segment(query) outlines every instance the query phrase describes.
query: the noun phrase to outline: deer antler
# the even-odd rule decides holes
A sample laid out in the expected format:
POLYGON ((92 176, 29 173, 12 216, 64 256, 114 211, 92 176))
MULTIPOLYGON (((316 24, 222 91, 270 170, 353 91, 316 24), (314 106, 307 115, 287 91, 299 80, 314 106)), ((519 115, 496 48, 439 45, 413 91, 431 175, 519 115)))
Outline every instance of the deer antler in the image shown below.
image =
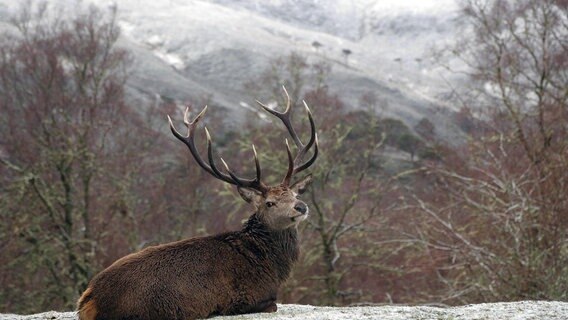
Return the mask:
MULTIPOLYGON (((197 115, 193 121, 189 122, 189 110, 187 107, 184 114, 184 123, 188 129, 188 133, 185 137, 177 131, 170 117, 168 116, 171 131, 178 139, 186 144, 194 158, 200 167, 216 178, 225 182, 238 186, 257 190, 264 193, 269 189, 261 180, 261 169, 255 146, 252 146, 254 157, 256 172, 256 177, 253 179, 247 179, 239 177, 231 170, 222 157, 221 160, 225 168, 227 173, 221 172, 215 164, 213 153, 212 140, 209 131, 204 127, 207 139, 207 147, 208 163, 202 159, 195 145, 194 139, 196 126, 207 110, 207 106, 197 115)), ((314 121, 310 110, 305 101, 303 103, 307 111, 311 129, 311 137, 307 144, 302 143, 291 123, 291 104, 289 95, 285 88, 283 87, 287 100, 287 106, 285 112, 278 112, 266 106, 257 100, 256 102, 264 109, 281 120, 287 129, 298 149, 298 153, 294 159, 291 149, 286 138, 286 145, 289 164, 287 173, 281 185, 288 187, 292 178, 295 174, 304 170, 311 166, 315 161, 318 155, 318 140, 314 121), (313 154, 311 158, 302 164, 302 160, 312 146, 314 146, 313 154)))
POLYGON ((207 136, 208 165, 200 156, 195 145, 194 139, 196 126, 207 110, 207 106, 205 106, 203 110, 197 115, 193 121, 189 122, 189 108, 186 108, 184 115, 184 123, 188 129, 188 133, 185 137, 177 131, 171 119, 168 114, 168 119, 170 124, 170 128, 174 136, 187 145, 194 158, 200 167, 216 178, 228 183, 241 187, 249 188, 257 190, 263 193, 267 190, 267 186, 261 182, 261 169, 256 150, 254 146, 253 147, 254 158, 256 170, 256 177, 253 179, 246 179, 238 177, 228 166, 225 161, 221 158, 221 160, 228 174, 221 172, 217 167, 213 158, 212 141, 211 136, 207 128, 204 128, 207 136))
POLYGON ((308 114, 311 130, 311 134, 310 139, 306 145, 303 144, 299 138, 291 122, 291 101, 288 92, 283 85, 283 90, 287 100, 286 108, 284 112, 279 112, 272 109, 257 100, 256 102, 266 111, 280 119, 287 129, 298 150, 297 156, 293 159, 291 150, 286 139, 287 154, 288 153, 289 166, 288 171, 282 183, 286 186, 289 186, 291 180, 294 175, 310 167, 315 161, 318 155, 318 139, 312 114, 306 102, 302 101, 308 114), (315 148, 312 157, 304 163, 300 164, 303 158, 309 150, 315 143, 315 148))

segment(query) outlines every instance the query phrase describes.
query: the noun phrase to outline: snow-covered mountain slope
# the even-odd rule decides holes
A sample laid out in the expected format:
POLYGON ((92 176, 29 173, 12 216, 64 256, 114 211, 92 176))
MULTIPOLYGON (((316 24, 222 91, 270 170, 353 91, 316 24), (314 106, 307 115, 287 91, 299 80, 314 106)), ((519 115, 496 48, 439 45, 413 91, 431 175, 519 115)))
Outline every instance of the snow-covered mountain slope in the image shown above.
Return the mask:
MULTIPOLYGON (((133 92, 149 97, 162 96, 181 101, 189 96, 200 97, 211 95, 214 101, 241 114, 241 101, 251 105, 256 98, 242 86, 264 70, 271 59, 294 52, 304 55, 311 61, 327 61, 334 68, 329 81, 332 90, 351 106, 356 108, 362 95, 371 92, 375 94, 383 106, 388 105, 386 113, 401 118, 412 125, 425 116, 431 118, 440 133, 453 134, 455 130, 443 127, 449 123, 433 110, 438 107, 452 108, 441 99, 447 90, 446 82, 460 81, 431 63, 428 52, 434 46, 440 46, 455 41, 457 0, 201 0, 163 0, 159 1, 139 0, 87 0, 103 8, 117 4, 119 9, 119 22, 123 32, 121 44, 131 50, 135 57, 134 72, 129 84, 133 92), (315 41, 323 45, 317 49, 312 45, 315 41), (346 48, 351 51, 347 58, 343 52, 346 48)), ((13 0, 0 0, 0 19, 16 7, 13 0)), ((51 5, 73 6, 77 0, 50 0, 51 5)))

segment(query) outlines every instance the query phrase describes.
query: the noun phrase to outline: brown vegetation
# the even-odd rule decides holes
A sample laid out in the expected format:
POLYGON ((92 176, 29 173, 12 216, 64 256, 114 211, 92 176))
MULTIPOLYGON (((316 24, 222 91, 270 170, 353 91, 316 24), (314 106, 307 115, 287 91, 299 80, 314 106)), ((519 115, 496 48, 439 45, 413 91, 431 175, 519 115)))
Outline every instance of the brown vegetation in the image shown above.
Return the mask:
MULTIPOLYGON (((281 102, 281 85, 285 85, 297 110, 303 99, 310 105, 319 130, 320 154, 314 170, 314 184, 306 196, 311 215, 299 232, 302 250, 291 277, 278 293, 282 302, 340 305, 363 303, 441 303, 448 304, 527 299, 567 300, 568 267, 568 139, 567 8, 563 1, 546 0, 498 1, 472 1, 464 7, 462 18, 471 35, 450 52, 465 62, 471 87, 460 98, 455 121, 469 137, 468 144, 456 147, 446 145, 426 118, 411 130, 399 120, 385 118, 367 110, 376 101, 370 93, 361 98, 361 109, 350 112, 325 83, 331 67, 294 54, 276 59, 273 65, 246 86, 254 99, 281 102)), ((113 46, 118 34, 113 16, 93 10, 71 20, 42 21, 36 25, 30 21, 45 13, 37 7, 14 21, 22 36, 3 35, 0 53, 0 248, 4 254, 0 257, 0 310, 26 312, 69 307, 86 287, 88 279, 120 257, 149 245, 235 229, 248 214, 233 192, 203 173, 170 136, 156 129, 164 125, 165 115, 180 112, 173 105, 135 107, 125 99, 123 91, 129 55, 113 46)), ((210 114, 206 125, 215 130, 220 154, 250 154, 250 140, 260 149, 259 161, 273 164, 264 175, 270 185, 275 182, 286 169, 286 151, 271 146, 282 146, 283 139, 269 124, 251 116, 243 132, 223 131, 222 116, 210 114)), ((237 157, 230 168, 246 168, 248 156, 237 157)), ((293 116, 293 123, 302 133, 308 124, 293 116)), ((207 148, 197 142, 199 151, 207 148)))
POLYGON ((568 299, 568 233, 568 184, 568 146, 567 142, 568 104, 567 12, 565 3, 558 1, 502 1, 471 1, 464 9, 464 16, 473 26, 474 37, 462 43, 457 55, 468 64, 477 97, 477 103, 470 105, 468 112, 462 112, 462 119, 473 110, 479 110, 485 120, 483 130, 471 130, 471 143, 443 163, 429 166, 430 192, 422 192, 407 203, 423 218, 417 220, 415 239, 424 245, 424 249, 439 266, 438 275, 445 288, 439 298, 452 303, 528 299, 568 299))

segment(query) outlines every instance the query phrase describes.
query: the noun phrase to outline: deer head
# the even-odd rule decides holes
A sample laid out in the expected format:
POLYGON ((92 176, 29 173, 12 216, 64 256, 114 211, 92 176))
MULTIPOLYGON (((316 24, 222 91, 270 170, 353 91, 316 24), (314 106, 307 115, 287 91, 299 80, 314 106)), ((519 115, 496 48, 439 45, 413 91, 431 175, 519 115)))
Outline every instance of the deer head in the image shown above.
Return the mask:
POLYGON ((293 183, 294 176, 308 168, 315 162, 318 154, 318 140, 314 121, 310 110, 305 101, 303 103, 307 112, 311 130, 310 139, 306 144, 302 143, 291 123, 291 107, 290 98, 285 88, 283 88, 287 101, 285 112, 278 112, 257 101, 260 106, 269 113, 280 119, 288 131, 298 150, 296 156, 294 157, 287 139, 285 140, 288 162, 288 169, 284 178, 281 183, 275 186, 269 186, 261 181, 262 173, 255 146, 252 146, 256 171, 256 177, 249 179, 240 177, 233 171, 229 167, 223 158, 220 159, 224 167, 223 171, 218 168, 215 160, 211 135, 205 126, 204 128, 207 140, 207 161, 203 160, 194 144, 195 129, 207 110, 207 106, 190 122, 188 108, 184 114, 184 123, 189 131, 185 136, 178 132, 169 116, 170 128, 175 137, 186 144, 198 165, 215 178, 230 184, 237 186, 238 192, 245 201, 252 204, 255 208, 257 217, 267 226, 276 230, 282 230, 296 225, 308 217, 308 206, 298 198, 306 189, 313 178, 310 174, 293 183), (313 147, 313 151, 311 157, 303 163, 303 159, 313 147))

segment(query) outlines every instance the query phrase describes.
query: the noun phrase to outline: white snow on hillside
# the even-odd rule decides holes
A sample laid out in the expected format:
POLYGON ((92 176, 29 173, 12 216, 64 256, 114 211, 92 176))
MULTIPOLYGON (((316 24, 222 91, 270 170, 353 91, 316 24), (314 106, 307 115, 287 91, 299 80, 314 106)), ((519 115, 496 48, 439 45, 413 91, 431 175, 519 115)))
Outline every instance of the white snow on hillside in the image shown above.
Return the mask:
MULTIPOLYGON (((448 88, 446 82, 456 82, 460 79, 444 71, 429 59, 430 48, 455 42, 457 0, 301 0, 175 0, 161 1, 139 0, 84 0, 104 8, 117 4, 119 9, 119 23, 123 31, 121 44, 133 52, 136 59, 130 87, 141 96, 153 97, 157 94, 182 102, 189 97, 212 95, 214 102, 234 110, 245 110, 239 106, 241 101, 253 106, 255 97, 244 89, 243 84, 255 78, 273 58, 293 52, 298 52, 313 61, 326 61, 332 65, 333 72, 329 80, 331 89, 350 105, 356 107, 362 95, 371 92, 376 95, 383 106, 388 105, 386 114, 400 118, 412 125, 423 117, 432 117, 437 107, 453 108, 443 100, 448 88), (323 46, 316 50, 311 44, 316 40, 323 46), (345 48, 353 52, 347 58, 342 52, 345 48)), ((13 0, 0 0, 0 20, 17 7, 13 0)), ((77 0, 50 0, 50 5, 72 8, 77 0)), ((443 117, 432 121, 438 125, 440 132, 451 131, 443 117)))

